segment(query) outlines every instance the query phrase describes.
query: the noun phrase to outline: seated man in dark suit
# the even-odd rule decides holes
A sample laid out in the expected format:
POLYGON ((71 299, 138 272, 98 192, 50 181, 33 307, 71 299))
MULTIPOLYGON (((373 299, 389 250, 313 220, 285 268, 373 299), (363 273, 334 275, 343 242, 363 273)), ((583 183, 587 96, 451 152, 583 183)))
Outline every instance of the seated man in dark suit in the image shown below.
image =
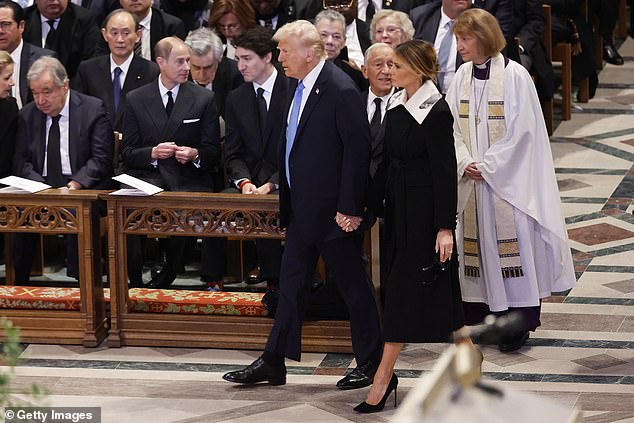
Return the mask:
MULTIPOLYGON (((62 64, 56 58, 42 57, 35 62, 27 74, 34 101, 21 109, 18 125, 18 138, 14 161, 14 172, 18 176, 48 184, 55 188, 63 187, 71 190, 84 189, 99 189, 108 186, 112 175, 113 133, 103 102, 99 99, 69 90, 68 77, 62 64)), ((32 234, 24 234, 15 237, 14 257, 16 280, 21 283, 28 282, 35 249, 36 236, 32 234)), ((67 240, 67 275, 78 278, 77 236, 69 236, 67 240)))
POLYGON ((81 61, 95 56, 97 44, 100 38, 99 30, 96 18, 91 12, 66 0, 61 0, 57 2, 52 2, 45 0, 36 0, 34 5, 26 9, 26 26, 22 38, 29 43, 55 51, 58 55, 59 59, 66 69, 69 78, 73 78, 81 61))
POLYGON ((250 0, 250 3, 254 10, 258 25, 275 30, 282 27, 285 24, 299 19, 312 20, 321 9, 322 6, 321 1, 301 0, 250 0))
POLYGON ((23 41, 22 36, 25 27, 24 12, 22 8, 16 3, 10 0, 2 0, 0 3, 0 22, 2 22, 4 35, 0 37, 0 50, 4 50, 10 54, 14 62, 13 75, 14 85, 12 95, 16 100, 19 108, 33 100, 27 82, 26 75, 30 67, 39 57, 46 56, 57 56, 54 51, 41 48, 23 41))
POLYGON ((547 56, 546 50, 542 40, 542 35, 545 25, 545 19, 541 0, 514 0, 514 23, 513 36, 516 38, 519 51, 520 63, 535 76, 535 84, 540 100, 546 100, 552 98, 555 87, 555 78, 551 61, 547 56))
MULTIPOLYGON (((124 116, 122 157, 129 174, 170 191, 213 192, 212 168, 217 164, 220 151, 220 135, 218 117, 213 94, 188 80, 190 52, 183 41, 175 37, 168 37, 156 43, 156 61, 160 69, 160 76, 154 81, 127 94, 124 116)), ((150 287, 163 288, 169 287, 184 264, 187 246, 191 238, 176 237, 170 239, 166 265, 150 283, 150 287)))
MULTIPOLYGON (((238 67, 246 82, 240 87, 231 92, 227 100, 225 148, 225 164, 228 176, 234 192, 252 195, 276 193, 279 185, 278 172, 277 145, 283 130, 284 103, 289 90, 287 78, 273 66, 272 58, 276 44, 272 39, 272 31, 258 26, 247 31, 235 40, 236 56, 238 67)), ((279 240, 257 239, 256 244, 258 258, 259 278, 268 282, 268 289, 275 291, 279 277, 282 248, 279 240)))
POLYGON ((367 90, 367 81, 358 67, 355 63, 350 61, 348 57, 348 51, 346 45, 346 28, 345 19, 343 15, 331 9, 327 9, 320 12, 315 19, 315 25, 324 43, 327 56, 327 59, 331 61, 348 75, 358 87, 360 92, 367 90))
MULTIPOLYGON (((144 58, 148 60, 155 60, 155 45, 165 37, 174 36, 184 40, 186 35, 185 25, 180 19, 152 6, 152 0, 120 0, 121 7, 137 17, 141 30, 141 37, 140 50, 139 54, 144 58)), ((101 43, 100 49, 107 53, 105 44, 101 43)))
POLYGON ((186 45, 190 48, 191 56, 190 61, 191 79, 199 85, 213 92, 218 110, 221 117, 224 117, 225 105, 227 97, 230 91, 238 87, 243 83, 243 79, 234 60, 223 56, 223 45, 221 40, 213 31, 208 28, 200 28, 189 33, 185 41, 186 45))
POLYGON ((102 35, 110 50, 110 54, 96 57, 81 63, 76 76, 72 82, 73 88, 85 94, 100 98, 104 102, 115 131, 121 132, 123 123, 123 112, 125 108, 125 100, 127 93, 151 82, 158 76, 159 70, 156 64, 134 54, 134 47, 140 38, 140 33, 136 19, 133 15, 123 9, 119 9, 109 14, 105 20, 102 35))

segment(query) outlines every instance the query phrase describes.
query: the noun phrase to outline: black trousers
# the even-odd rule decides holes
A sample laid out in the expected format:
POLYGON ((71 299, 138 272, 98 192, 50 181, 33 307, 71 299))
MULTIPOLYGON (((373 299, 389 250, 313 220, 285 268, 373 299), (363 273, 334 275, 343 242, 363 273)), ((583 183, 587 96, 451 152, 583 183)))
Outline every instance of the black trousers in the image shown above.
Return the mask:
MULTIPOLYGON (((35 255, 37 242, 39 238, 39 234, 35 233, 17 233, 13 235, 13 257, 16 283, 22 284, 29 282, 31 269, 35 255)), ((78 253, 78 243, 76 235, 65 235, 67 276, 77 278, 79 277, 78 253)))
POLYGON ((348 236, 328 241, 313 243, 305 242, 296 229, 297 222, 292 218, 287 229, 279 283, 279 300, 274 323, 264 350, 299 361, 301 356, 301 330, 316 264, 320 254, 333 277, 349 311, 353 350, 357 363, 362 365, 370 361, 379 362, 382 343, 379 315, 374 297, 372 285, 364 265, 358 243, 354 236, 348 236))

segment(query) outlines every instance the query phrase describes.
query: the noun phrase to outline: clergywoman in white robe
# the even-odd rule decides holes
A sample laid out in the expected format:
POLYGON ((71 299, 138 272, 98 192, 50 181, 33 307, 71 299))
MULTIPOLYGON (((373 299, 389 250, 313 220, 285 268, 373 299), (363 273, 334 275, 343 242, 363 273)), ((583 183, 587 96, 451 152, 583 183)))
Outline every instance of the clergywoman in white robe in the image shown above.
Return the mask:
POLYGON ((454 118, 454 136, 456 148, 458 177, 458 228, 456 233, 460 267, 461 289, 467 324, 479 323, 487 313, 502 314, 514 310, 520 311, 524 318, 524 328, 503 337, 499 345, 500 351, 512 351, 520 348, 539 325, 541 299, 555 292, 567 291, 575 284, 575 277, 569 245, 560 207, 560 202, 548 136, 536 91, 529 73, 519 64, 504 57, 500 52, 504 46, 504 38, 495 18, 484 10, 474 8, 464 12, 456 19, 453 27, 459 52, 465 63, 458 69, 446 97, 454 118))

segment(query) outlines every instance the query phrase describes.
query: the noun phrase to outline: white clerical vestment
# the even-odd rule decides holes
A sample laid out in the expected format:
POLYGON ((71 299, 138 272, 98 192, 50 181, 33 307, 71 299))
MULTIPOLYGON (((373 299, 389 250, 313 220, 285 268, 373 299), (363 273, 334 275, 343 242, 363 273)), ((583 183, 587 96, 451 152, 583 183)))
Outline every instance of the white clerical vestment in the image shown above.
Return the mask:
POLYGON ((576 280, 567 235, 562 217, 549 140, 538 98, 531 77, 523 67, 510 60, 504 70, 503 90, 506 133, 497 143, 491 146, 487 126, 487 99, 490 82, 473 78, 470 91, 469 124, 472 149, 470 154, 463 140, 458 119, 459 101, 464 94, 462 88, 463 78, 472 78, 471 66, 460 66, 446 96, 454 117, 454 131, 458 168, 459 191, 458 227, 456 233, 460 263, 461 288, 463 301, 487 303, 491 311, 503 311, 511 307, 527 307, 540 305, 540 298, 572 288, 576 280), (523 276, 508 278, 502 277, 496 234, 494 196, 499 196, 512 206, 519 247, 523 276), (464 271, 463 212, 472 188, 476 193, 476 201, 480 273, 478 277, 466 276, 464 271), (465 167, 475 161, 485 180, 473 182, 464 173, 465 167), (476 125, 476 112, 481 122, 476 125))

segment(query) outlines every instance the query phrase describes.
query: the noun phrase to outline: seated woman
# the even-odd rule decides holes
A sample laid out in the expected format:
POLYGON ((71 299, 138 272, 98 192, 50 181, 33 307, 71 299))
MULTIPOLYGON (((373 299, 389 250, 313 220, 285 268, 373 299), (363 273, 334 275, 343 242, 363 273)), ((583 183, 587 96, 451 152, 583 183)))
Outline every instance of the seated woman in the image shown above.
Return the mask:
POLYGON ((370 27, 370 33, 373 43, 382 42, 391 46, 394 48, 403 43, 413 38, 415 31, 412 23, 408 15, 400 11, 384 9, 376 13, 373 18, 370 27))
POLYGON ((556 291, 566 291, 575 284, 575 275, 566 231, 560 209, 560 202, 548 136, 534 84, 527 70, 519 64, 503 56, 504 38, 495 17, 483 10, 474 8, 464 12, 456 19, 453 30, 457 38, 458 50, 465 62, 458 70, 446 96, 454 118, 454 131, 458 168, 459 187, 457 244, 460 264, 461 288, 467 324, 479 324, 488 313, 503 314, 515 309, 524 316, 524 327, 502 339, 498 347, 503 352, 516 350, 524 344, 530 331, 534 331, 539 325, 541 299, 556 291))
POLYGON ((15 84, 13 79, 14 65, 11 56, 6 52, 0 50, 0 116, 3 116, 0 120, 0 150, 3 154, 0 154, 0 177, 8 176, 12 174, 12 161, 17 129, 18 108, 16 99, 12 97, 12 89, 15 84))
POLYGON ((422 40, 409 40, 395 49, 390 75, 394 86, 404 88, 391 98, 386 116, 384 160, 381 166, 387 167, 387 179, 385 193, 384 233, 386 250, 384 266, 387 278, 385 297, 383 329, 385 342, 382 357, 366 400, 354 408, 358 413, 369 413, 382 410, 389 395, 399 384, 393 369, 404 343, 445 342, 449 339, 451 332, 461 328, 464 322, 453 233, 456 223, 457 191, 456 164, 453 136, 453 119, 448 106, 435 85, 438 66, 434 46, 422 40))
POLYGON ((248 0, 215 0, 212 5, 209 18, 209 27, 215 30, 220 36, 225 46, 225 50, 224 55, 230 59, 235 59, 235 48, 232 41, 237 37, 243 34, 247 30, 256 26, 257 24, 255 16, 255 12, 248 0))

